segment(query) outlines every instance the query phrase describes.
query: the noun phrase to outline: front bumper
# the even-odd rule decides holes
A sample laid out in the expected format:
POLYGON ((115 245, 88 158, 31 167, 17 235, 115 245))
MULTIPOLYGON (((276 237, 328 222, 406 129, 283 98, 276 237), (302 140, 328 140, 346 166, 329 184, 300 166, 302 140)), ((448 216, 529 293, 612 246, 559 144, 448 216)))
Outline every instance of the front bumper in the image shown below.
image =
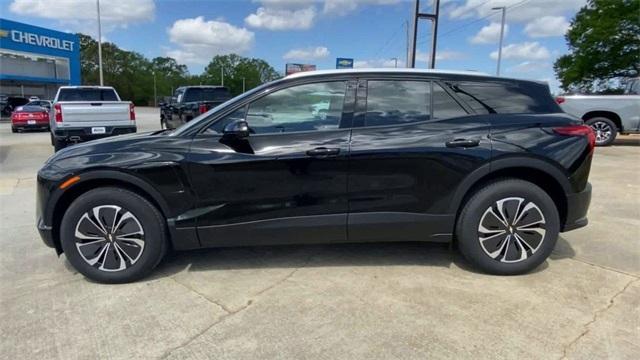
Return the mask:
POLYGON ((562 226, 561 232, 569 231, 583 227, 588 224, 587 214, 591 199, 592 193, 592 187, 590 183, 587 183, 587 185, 583 191, 576 193, 567 195, 567 214, 565 222, 562 226))

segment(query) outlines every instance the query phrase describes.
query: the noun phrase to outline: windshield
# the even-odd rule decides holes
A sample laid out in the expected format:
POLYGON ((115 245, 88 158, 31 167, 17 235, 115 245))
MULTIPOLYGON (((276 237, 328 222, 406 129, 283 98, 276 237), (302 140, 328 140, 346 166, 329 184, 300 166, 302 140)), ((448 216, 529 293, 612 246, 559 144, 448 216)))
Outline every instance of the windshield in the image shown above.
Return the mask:
POLYGON ((193 119, 187 123, 179 127, 169 135, 172 136, 178 136, 187 132, 191 129, 198 127, 203 121, 207 121, 213 114, 223 109, 229 105, 252 95, 261 91, 267 87, 272 85, 277 82, 270 82, 259 86, 235 97, 211 109, 207 112, 193 119))

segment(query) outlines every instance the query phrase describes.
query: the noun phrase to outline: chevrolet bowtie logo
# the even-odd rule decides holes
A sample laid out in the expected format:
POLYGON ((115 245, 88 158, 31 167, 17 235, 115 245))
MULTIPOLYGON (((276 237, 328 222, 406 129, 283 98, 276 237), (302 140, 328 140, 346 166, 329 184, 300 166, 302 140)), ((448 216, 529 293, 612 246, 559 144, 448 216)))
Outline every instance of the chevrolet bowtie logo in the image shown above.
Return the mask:
POLYGON ((9 31, 5 30, 1 30, 0 28, 0 37, 7 37, 9 35, 9 31))

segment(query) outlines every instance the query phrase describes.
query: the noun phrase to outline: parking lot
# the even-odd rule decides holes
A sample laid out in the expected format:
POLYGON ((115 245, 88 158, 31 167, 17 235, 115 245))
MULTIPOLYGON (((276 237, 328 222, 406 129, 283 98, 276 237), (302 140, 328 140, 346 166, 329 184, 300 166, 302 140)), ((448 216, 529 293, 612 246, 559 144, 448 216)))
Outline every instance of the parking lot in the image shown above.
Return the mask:
MULTIPOLYGON (((144 358, 279 359, 287 358, 362 359, 415 358, 595 358, 638 359, 640 351, 640 137, 621 136, 612 147, 597 148, 590 179, 594 187, 588 227, 561 235, 552 257, 532 274, 510 277, 490 276, 474 272, 456 251, 443 244, 415 243, 282 246, 214 249, 170 254, 149 278, 129 285, 105 285, 89 282, 71 268, 63 256, 59 257, 38 238, 34 219, 36 171, 52 152, 48 132, 12 134, 8 122, 0 123, 0 359, 144 358)), ((159 128, 159 116, 156 109, 137 108, 139 132, 159 128)))

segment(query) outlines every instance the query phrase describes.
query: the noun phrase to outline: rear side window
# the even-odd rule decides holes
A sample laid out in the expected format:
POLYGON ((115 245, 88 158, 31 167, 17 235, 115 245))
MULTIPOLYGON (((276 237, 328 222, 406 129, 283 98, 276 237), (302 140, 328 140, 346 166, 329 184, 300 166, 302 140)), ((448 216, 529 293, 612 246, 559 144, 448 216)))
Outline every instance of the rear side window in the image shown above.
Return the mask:
POLYGON ((228 89, 224 88, 191 88, 186 90, 184 102, 212 101, 222 101, 226 100, 230 97, 228 89))
POLYGON ((81 88, 74 89, 61 89, 57 100, 60 101, 118 101, 117 95, 113 89, 81 88))
POLYGON ((463 82, 450 85, 451 89, 469 105, 475 112, 480 114, 493 113, 503 114, 522 113, 549 113, 557 111, 557 107, 550 95, 547 87, 541 84, 530 84, 525 87, 521 86, 517 83, 496 83, 488 82, 484 83, 476 82, 463 82))
POLYGON ((372 126, 402 124, 430 120, 430 81, 410 81, 388 80, 385 81, 368 81, 367 90, 367 99, 365 119, 365 126, 372 126))
POLYGON ((469 115, 456 100, 452 97, 438 84, 434 82, 433 84, 432 93, 433 119, 443 119, 459 117, 469 115))

